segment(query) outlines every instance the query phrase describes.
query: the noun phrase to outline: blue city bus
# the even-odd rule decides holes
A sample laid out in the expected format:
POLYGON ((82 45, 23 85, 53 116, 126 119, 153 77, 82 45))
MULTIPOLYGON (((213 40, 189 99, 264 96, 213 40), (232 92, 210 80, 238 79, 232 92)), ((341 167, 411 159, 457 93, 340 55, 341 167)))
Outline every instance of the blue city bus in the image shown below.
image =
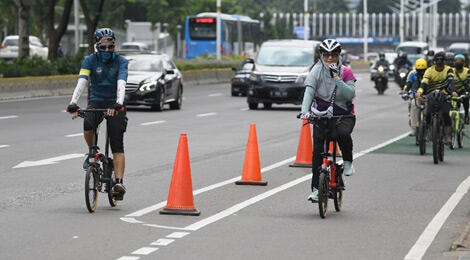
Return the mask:
MULTIPOLYGON (((246 16, 221 14, 221 35, 222 55, 234 55, 255 52, 261 41, 260 26, 260 22, 246 16)), ((192 59, 198 56, 216 53, 216 27, 217 13, 201 13, 195 16, 190 16, 186 17, 185 26, 185 41, 184 50, 186 59, 192 59)))

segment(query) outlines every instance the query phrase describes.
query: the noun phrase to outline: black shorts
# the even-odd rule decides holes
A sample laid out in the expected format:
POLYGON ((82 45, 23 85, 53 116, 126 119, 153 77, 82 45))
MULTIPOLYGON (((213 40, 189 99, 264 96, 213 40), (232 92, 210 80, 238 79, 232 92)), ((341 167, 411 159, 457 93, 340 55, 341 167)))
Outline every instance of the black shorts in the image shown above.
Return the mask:
MULTIPOLYGON (((107 119, 107 127, 110 139, 110 143, 111 149, 113 153, 124 153, 123 137, 125 130, 126 132, 128 118, 126 116, 126 108, 124 112, 120 112, 116 115, 107 119)), ((84 130, 89 131, 97 128, 104 118, 104 113, 97 113, 91 112, 89 113, 85 113, 84 120, 84 130)), ((89 101, 87 109, 103 109, 112 108, 115 103, 114 101, 89 101)))

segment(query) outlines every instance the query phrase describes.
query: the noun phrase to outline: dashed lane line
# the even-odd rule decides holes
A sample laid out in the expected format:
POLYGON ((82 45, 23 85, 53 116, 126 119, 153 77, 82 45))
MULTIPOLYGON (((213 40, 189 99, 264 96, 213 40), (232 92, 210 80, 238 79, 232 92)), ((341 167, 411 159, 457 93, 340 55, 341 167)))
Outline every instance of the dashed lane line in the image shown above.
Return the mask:
POLYGON ((73 137, 83 136, 83 133, 76 133, 78 134, 72 134, 66 135, 64 136, 70 138, 73 137))
POLYGON ((214 112, 213 112, 210 113, 200 114, 197 115, 197 117, 203 117, 214 116, 218 114, 214 112))
POLYGON ((168 238, 182 238, 188 235, 189 234, 191 233, 188 232, 175 232, 171 233, 172 234, 165 236, 168 238))
POLYGON ((117 259, 118 260, 136 260, 140 259, 140 257, 130 256, 123 256, 117 259))
POLYGON ((131 253, 131 254, 140 255, 148 255, 158 250, 158 248, 152 247, 143 247, 139 249, 138 249, 131 253))
POLYGON ((0 148, 5 148, 10 147, 10 145, 0 145, 0 148))
POLYGON ((156 246, 166 246, 170 244, 176 240, 173 239, 159 239, 156 241, 151 243, 151 245, 156 246))
POLYGON ((207 96, 212 97, 216 97, 224 95, 221 93, 212 93, 214 94, 210 94, 207 96))
POLYGON ((167 121, 161 120, 160 121, 156 121, 150 122, 141 123, 140 125, 145 126, 159 124, 165 123, 167 121))
POLYGON ((20 117, 16 115, 9 115, 11 116, 6 116, 0 117, 0 120, 5 119, 12 119, 20 117))

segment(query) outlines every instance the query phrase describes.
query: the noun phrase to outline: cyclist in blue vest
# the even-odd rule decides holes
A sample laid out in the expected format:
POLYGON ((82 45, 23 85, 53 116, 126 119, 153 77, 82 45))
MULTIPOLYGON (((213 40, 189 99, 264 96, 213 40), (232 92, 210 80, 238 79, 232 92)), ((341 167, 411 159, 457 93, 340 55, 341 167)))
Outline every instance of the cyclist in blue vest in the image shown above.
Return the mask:
MULTIPOLYGON (((126 190, 123 184, 123 180, 125 164, 123 137, 127 127, 127 119, 124 105, 125 89, 128 73, 128 61, 123 57, 114 52, 115 44, 115 36, 112 30, 108 28, 103 28, 95 31, 94 35, 95 41, 96 52, 86 57, 82 64, 77 84, 70 103, 67 108, 67 112, 72 113, 75 119, 78 115, 79 108, 77 104, 79 98, 86 87, 90 83, 88 109, 107 109, 107 126, 110 139, 110 144, 113 155, 113 161, 116 180, 114 191, 121 194, 120 199, 125 194, 126 190)), ((93 131, 103 120, 104 114, 86 113, 84 119, 84 137, 89 149, 89 153, 84 164, 84 169, 88 168, 89 160, 94 156, 90 148, 93 144, 93 131)))

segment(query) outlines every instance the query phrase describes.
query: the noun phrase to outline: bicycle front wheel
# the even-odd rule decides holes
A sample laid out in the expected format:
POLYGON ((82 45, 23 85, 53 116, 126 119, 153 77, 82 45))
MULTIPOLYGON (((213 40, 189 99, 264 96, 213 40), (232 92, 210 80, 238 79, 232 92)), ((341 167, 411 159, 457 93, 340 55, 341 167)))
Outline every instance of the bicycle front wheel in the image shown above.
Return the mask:
POLYGON ((425 124, 423 120, 422 122, 420 122, 417 135, 418 138, 419 148, 420 155, 424 155, 426 152, 426 135, 425 124))
POLYGON ((319 177, 318 199, 318 202, 319 210, 321 218, 325 218, 327 216, 328 206, 328 193, 329 187, 328 172, 324 171, 322 171, 319 177))
POLYGON ((85 182, 85 200, 87 208, 90 213, 92 213, 96 210, 97 206, 98 198, 98 184, 95 167, 91 166, 87 169, 86 173, 85 182))

